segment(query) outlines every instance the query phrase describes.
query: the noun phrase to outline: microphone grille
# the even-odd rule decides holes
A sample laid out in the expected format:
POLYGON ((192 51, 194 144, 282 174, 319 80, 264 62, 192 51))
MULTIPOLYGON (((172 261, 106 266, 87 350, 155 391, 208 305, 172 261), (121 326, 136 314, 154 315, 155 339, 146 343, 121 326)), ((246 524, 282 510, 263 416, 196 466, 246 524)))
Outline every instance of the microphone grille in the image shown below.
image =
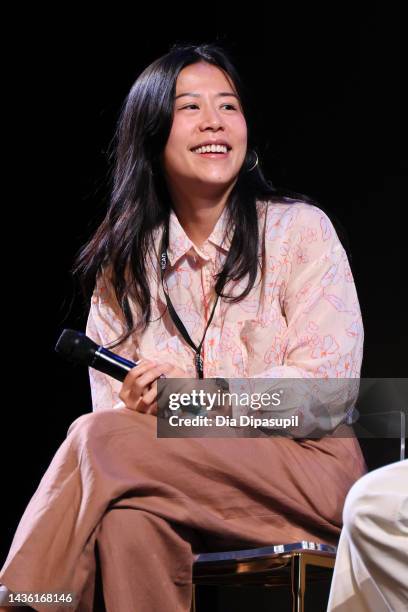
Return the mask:
POLYGON ((91 365, 95 352, 99 347, 97 344, 83 333, 70 329, 64 329, 55 347, 55 351, 59 353, 68 360, 73 362, 80 363, 87 365, 91 365))

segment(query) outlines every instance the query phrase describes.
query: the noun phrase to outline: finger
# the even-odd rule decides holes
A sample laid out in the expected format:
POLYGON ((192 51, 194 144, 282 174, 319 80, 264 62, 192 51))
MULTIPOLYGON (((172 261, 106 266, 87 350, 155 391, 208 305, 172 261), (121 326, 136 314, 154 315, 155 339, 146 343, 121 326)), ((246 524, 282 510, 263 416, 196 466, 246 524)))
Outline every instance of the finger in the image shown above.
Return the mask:
MULTIPOLYGON (((150 362, 136 367, 141 367, 141 371, 138 372, 138 376, 129 376, 122 386, 119 395, 120 399, 126 404, 137 405, 142 395, 149 391, 152 386, 152 383, 158 379, 163 372, 163 368, 162 364, 156 366, 154 361, 148 361, 150 362)), ((153 401, 157 396, 157 385, 155 385, 149 397, 149 401, 153 401)), ((145 406, 142 402, 140 410, 145 411, 145 406)))
POLYGON ((146 413, 155 416, 157 416, 158 410, 158 406, 157 402, 152 402, 147 408, 147 409, 146 413))
POLYGON ((165 364, 160 364, 142 373, 142 375, 137 379, 137 384, 142 387, 147 387, 159 378, 162 373, 166 374, 168 370, 165 366, 165 364))
POLYGON ((144 360, 140 364, 132 368, 128 373, 125 378, 123 382, 127 380, 134 380, 134 379, 139 377, 142 373, 152 368, 153 367, 157 366, 157 362, 156 361, 148 360, 144 360))
POLYGON ((137 366, 131 369, 128 373, 123 381, 123 385, 125 390, 133 385, 135 380, 139 378, 146 372, 155 367, 157 367, 157 362, 149 360, 145 360, 137 366))
POLYGON ((170 363, 166 362, 163 365, 165 369, 164 372, 168 378, 183 378, 188 377, 186 372, 182 369, 170 363))
POLYGON ((141 401, 147 406, 149 406, 156 400, 157 396, 157 384, 153 384, 151 388, 149 388, 143 393, 141 397, 141 401))
POLYGON ((148 391, 142 395, 136 405, 137 411, 144 413, 153 414, 157 414, 157 403, 154 399, 152 400, 153 395, 148 391))

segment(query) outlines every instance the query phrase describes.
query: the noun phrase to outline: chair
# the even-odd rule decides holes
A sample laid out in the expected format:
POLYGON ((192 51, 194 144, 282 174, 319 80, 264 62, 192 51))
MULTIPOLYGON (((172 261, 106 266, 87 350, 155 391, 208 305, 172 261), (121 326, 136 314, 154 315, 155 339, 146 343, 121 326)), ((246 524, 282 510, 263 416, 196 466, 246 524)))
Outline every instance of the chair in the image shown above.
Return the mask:
MULTIPOLYGON (((304 612, 306 584, 306 577, 309 583, 327 578, 327 568, 333 569, 336 555, 336 547, 323 544, 303 541, 293 544, 286 544, 241 550, 207 553, 200 554, 193 565, 193 591, 191 612, 197 612, 196 597, 196 588, 200 585, 237 586, 255 585, 267 587, 291 586, 293 612, 304 612)), ((391 411, 366 414, 359 417, 358 423, 353 425, 357 436, 365 439, 361 446, 369 471, 391 462, 405 459, 406 415, 404 411, 390 410, 391 411), (398 443, 394 445, 386 444, 394 441, 398 443), (369 444, 371 442, 377 443, 375 447, 369 444), (380 456, 381 465, 377 464, 380 456)))
POLYGON ((235 586, 257 585, 267 587, 290 586, 292 592, 293 612, 304 612, 304 601, 306 586, 306 569, 308 580, 315 581, 327 578, 327 572, 322 572, 322 568, 333 568, 335 563, 336 547, 325 544, 320 544, 304 541, 292 544, 268 546, 252 549, 223 552, 206 553, 199 555, 193 566, 193 592, 191 612, 197 612, 196 599, 196 586, 201 585, 212 585, 235 586))

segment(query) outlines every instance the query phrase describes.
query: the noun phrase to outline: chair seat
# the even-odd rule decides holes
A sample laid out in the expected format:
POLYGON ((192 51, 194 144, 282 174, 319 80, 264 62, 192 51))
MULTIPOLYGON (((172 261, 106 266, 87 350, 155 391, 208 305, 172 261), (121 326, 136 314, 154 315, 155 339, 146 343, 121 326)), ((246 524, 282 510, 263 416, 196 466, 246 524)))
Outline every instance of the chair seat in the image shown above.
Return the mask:
MULTIPOLYGON (((266 587, 291 586, 293 595, 293 611, 304 611, 304 595, 306 584, 306 568, 308 582, 312 582, 331 579, 328 569, 333 569, 337 550, 335 546, 321 543, 303 541, 289 544, 272 545, 258 548, 206 553, 200 554, 193 565, 193 586, 203 585, 234 586, 256 585, 266 587)), ((194 592, 192 611, 196 610, 194 592)))
POLYGON ((274 555, 296 551, 311 551, 319 553, 323 553, 331 555, 336 554, 337 550, 336 546, 320 543, 304 541, 294 543, 271 545, 263 547, 236 550, 219 552, 205 553, 199 554, 195 563, 201 563, 219 561, 245 560, 258 557, 274 555))

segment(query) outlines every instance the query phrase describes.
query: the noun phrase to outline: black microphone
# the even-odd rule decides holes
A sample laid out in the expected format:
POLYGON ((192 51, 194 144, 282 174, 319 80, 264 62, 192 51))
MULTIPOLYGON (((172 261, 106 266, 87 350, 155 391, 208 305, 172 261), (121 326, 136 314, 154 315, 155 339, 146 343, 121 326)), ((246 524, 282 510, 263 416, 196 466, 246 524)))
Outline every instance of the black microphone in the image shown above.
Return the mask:
MULTIPOLYGON (((141 360, 135 362, 128 360, 105 348, 99 345, 83 333, 72 329, 64 329, 55 347, 55 351, 61 355, 70 362, 81 364, 94 368, 122 382, 130 370, 138 365, 141 360)), ((194 415, 201 413, 196 406, 188 405, 181 408, 183 412, 188 412, 194 415)), ((167 409, 164 414, 168 416, 173 413, 167 409)), ((159 378, 166 378, 166 374, 161 374, 159 378)), ((217 381, 222 381, 225 379, 216 379, 217 381)))
POLYGON ((97 344, 83 333, 70 329, 64 329, 55 347, 55 351, 59 353, 70 362, 78 363, 92 367, 122 382, 130 370, 139 364, 141 360, 134 362, 126 359, 97 344))

